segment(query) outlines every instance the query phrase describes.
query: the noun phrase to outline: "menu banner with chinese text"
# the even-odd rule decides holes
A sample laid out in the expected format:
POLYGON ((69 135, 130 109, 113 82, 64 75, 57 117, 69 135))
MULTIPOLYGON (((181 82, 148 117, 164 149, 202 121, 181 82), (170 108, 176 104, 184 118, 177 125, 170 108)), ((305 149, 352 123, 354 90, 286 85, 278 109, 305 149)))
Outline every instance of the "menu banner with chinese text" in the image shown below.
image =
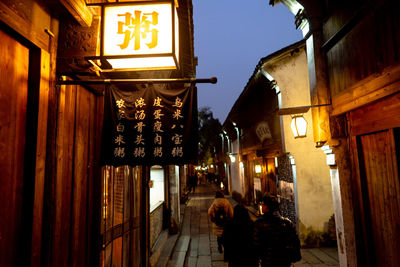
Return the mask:
POLYGON ((176 165, 192 163, 196 160, 198 136, 197 107, 197 90, 194 86, 180 90, 156 89, 152 84, 143 89, 135 91, 124 91, 113 86, 107 87, 105 98, 105 107, 102 140, 102 165, 111 165, 115 166, 128 165, 134 166, 139 165, 176 165))

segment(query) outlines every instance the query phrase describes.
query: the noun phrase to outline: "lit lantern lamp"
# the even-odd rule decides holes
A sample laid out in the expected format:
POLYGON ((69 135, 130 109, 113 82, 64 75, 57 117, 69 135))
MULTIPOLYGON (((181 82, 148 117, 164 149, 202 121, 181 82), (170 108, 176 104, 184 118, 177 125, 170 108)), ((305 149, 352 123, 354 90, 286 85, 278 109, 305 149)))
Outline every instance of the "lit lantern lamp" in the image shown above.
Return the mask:
POLYGON ((102 24, 101 35, 100 56, 87 57, 88 61, 101 71, 151 70, 158 69, 178 69, 179 47, 178 19, 175 0, 163 1, 130 2, 128 3, 120 2, 102 6, 102 24))
POLYGON ((262 170, 261 165, 257 165, 259 164, 255 165, 255 172, 258 174, 262 172, 262 170))
POLYGON ((293 132, 295 138, 299 138, 306 137, 307 123, 303 115, 296 115, 292 117, 291 126, 291 128, 293 132))

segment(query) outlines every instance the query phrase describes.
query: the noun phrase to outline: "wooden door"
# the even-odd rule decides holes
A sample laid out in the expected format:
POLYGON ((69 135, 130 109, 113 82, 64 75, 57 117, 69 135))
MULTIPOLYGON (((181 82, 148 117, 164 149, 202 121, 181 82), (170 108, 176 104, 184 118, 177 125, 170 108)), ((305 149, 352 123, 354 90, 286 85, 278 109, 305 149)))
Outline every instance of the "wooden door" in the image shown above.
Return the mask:
MULTIPOLYGON (((359 266, 399 266, 400 258, 400 215, 400 192, 399 177, 400 155, 400 93, 397 93, 366 106, 348 113, 348 125, 350 132, 350 150, 352 154, 353 177, 352 183, 355 229, 358 262, 359 266)), ((399 81, 396 86, 400 86, 399 81)))
POLYGON ((48 191, 46 195, 45 210, 47 210, 44 222, 44 240, 43 245, 44 255, 43 266, 56 266, 60 267, 79 266, 96 266, 98 261, 98 235, 100 204, 100 169, 98 165, 100 136, 103 105, 102 98, 90 92, 83 87, 74 85, 61 86, 58 96, 58 103, 56 137, 54 147, 56 159, 54 167, 49 161, 49 167, 53 168, 54 176, 49 175, 46 180, 48 191))
POLYGON ((23 245, 20 240, 30 238, 21 236, 22 230, 30 225, 24 225, 22 221, 24 196, 27 190, 24 180, 24 170, 26 119, 28 87, 29 49, 7 34, 0 30, 0 138, 0 169, 1 173, 0 194, 0 266, 15 266, 17 256, 21 256, 23 245))
POLYGON ((357 136, 356 140, 357 144, 360 183, 361 193, 362 213, 361 213, 364 232, 364 241, 368 252, 368 266, 398 266, 400 259, 400 194, 399 171, 399 152, 400 148, 398 143, 400 130, 396 129, 386 130, 357 136))

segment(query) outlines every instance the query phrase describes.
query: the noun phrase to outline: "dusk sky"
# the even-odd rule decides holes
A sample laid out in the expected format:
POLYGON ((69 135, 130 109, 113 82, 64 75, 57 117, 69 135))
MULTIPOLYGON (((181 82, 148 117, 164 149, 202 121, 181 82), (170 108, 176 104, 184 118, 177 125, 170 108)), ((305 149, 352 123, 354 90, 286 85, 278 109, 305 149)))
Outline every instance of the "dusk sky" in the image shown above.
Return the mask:
POLYGON ((230 110, 251 77, 260 59, 278 50, 302 39, 301 31, 295 29, 294 16, 282 3, 273 7, 269 5, 269 0, 193 0, 194 24, 194 36, 195 54, 198 58, 197 78, 209 78, 214 76, 218 78, 217 84, 197 84, 198 90, 198 104, 199 108, 207 106, 211 108, 214 118, 218 118, 222 124, 225 120, 230 110))

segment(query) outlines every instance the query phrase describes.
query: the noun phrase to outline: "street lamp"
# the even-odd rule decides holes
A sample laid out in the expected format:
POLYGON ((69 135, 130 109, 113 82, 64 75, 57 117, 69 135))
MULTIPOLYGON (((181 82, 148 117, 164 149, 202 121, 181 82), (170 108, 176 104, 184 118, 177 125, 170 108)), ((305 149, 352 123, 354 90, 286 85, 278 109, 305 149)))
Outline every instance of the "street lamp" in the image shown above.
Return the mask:
POLYGON ((295 138, 299 138, 306 137, 307 126, 307 122, 303 116, 302 114, 300 115, 296 115, 292 117, 291 126, 291 128, 295 138))

